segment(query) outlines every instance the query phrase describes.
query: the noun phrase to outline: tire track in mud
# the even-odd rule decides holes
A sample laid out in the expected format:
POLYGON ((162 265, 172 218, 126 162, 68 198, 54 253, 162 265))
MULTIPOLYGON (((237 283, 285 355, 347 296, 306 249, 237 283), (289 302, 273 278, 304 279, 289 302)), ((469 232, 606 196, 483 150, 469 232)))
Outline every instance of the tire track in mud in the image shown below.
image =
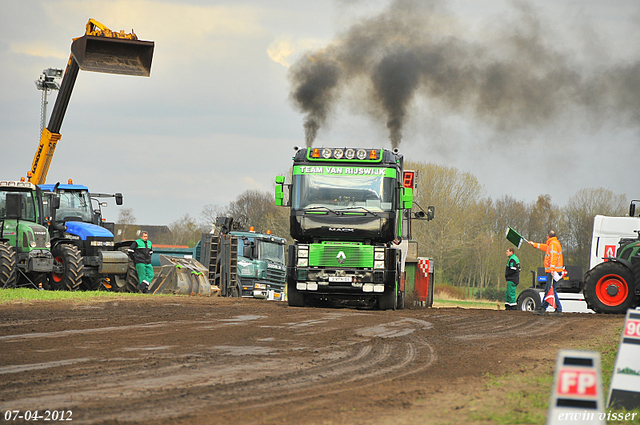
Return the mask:
MULTIPOLYGON (((249 380, 230 383, 219 383, 226 377, 207 378, 206 369, 199 368, 197 375, 202 382, 191 382, 192 387, 208 388, 216 397, 191 397, 172 408, 170 415, 164 414, 152 406, 146 407, 140 404, 126 419, 133 421, 154 419, 164 420, 183 415, 205 408, 215 410, 217 415, 241 410, 271 407, 289 403, 298 402, 378 384, 422 371, 435 363, 437 357, 434 349, 419 331, 432 328, 431 323, 415 319, 402 319, 397 321, 378 324, 372 327, 358 328, 353 331, 353 339, 328 347, 317 347, 313 349, 316 354, 313 366, 299 365, 298 370, 256 377, 249 380), (229 400, 233 400, 233 407, 229 407, 229 400)), ((345 315, 336 315, 322 319, 312 319, 288 324, 289 329, 304 329, 303 335, 309 335, 309 326, 325 325, 332 320, 345 315)), ((88 424, 117 419, 123 420, 121 412, 94 418, 88 424)), ((171 395, 151 394, 155 401, 160 404, 172 402, 171 395)))
MULTIPOLYGON (((218 345, 206 346, 193 354, 200 359, 187 367, 176 365, 155 368, 151 377, 138 370, 112 370, 114 361, 92 359, 74 370, 80 375, 67 382, 43 386, 37 396, 28 396, 6 403, 0 402, 0 408, 74 408, 90 413, 94 404, 110 400, 115 408, 76 416, 74 422, 91 424, 100 422, 165 420, 193 413, 205 408, 221 413, 250 408, 263 408, 356 389, 384 382, 421 371, 431 366, 438 359, 434 349, 428 342, 424 331, 433 328, 430 322, 408 318, 362 327, 332 325, 336 321, 348 322, 351 313, 329 313, 317 318, 304 314, 289 317, 287 323, 275 326, 266 316, 228 318, 196 323, 208 331, 226 329, 240 330, 255 322, 264 323, 268 332, 261 334, 260 340, 266 344, 277 343, 272 356, 255 356, 268 350, 252 350, 252 346, 239 346, 237 352, 245 351, 246 355, 234 355, 234 350, 220 349, 234 345, 221 340, 218 345), (337 329, 344 333, 348 336, 332 345, 314 346, 314 335, 337 329), (95 379, 84 372, 96 367, 96 363, 111 371, 96 385, 95 379), (281 347, 283 329, 290 339, 281 347), (283 368, 279 363, 279 357, 294 368, 283 368), (175 403, 176 393, 181 393, 181 402, 175 403), (233 407, 229 407, 229 400, 234 400, 233 407)), ((134 354, 143 352, 158 360, 177 357, 172 341, 163 341, 162 350, 157 347, 122 347, 121 351, 134 354)), ((110 335, 117 327, 39 333, 38 338, 60 339, 104 333, 110 335)), ((150 328, 149 323, 123 327, 128 332, 147 330, 162 331, 163 327, 176 326, 176 322, 168 323, 154 322, 150 328)), ((5 338, 5 344, 33 339, 21 334, 5 338)), ((136 358, 128 360, 137 363, 150 361, 136 358)), ((366 317, 366 322, 376 321, 377 316, 366 317)), ((25 364, 20 370, 27 370, 29 366, 25 364)))
POLYGON ((387 412, 385 405, 401 416, 406 405, 397 403, 398 397, 421 397, 425 383, 435 389, 486 372, 494 372, 500 360, 517 364, 525 357, 536 357, 527 348, 542 334, 560 342, 558 334, 577 328, 584 333, 599 328, 602 318, 592 317, 586 328, 582 318, 569 314, 562 318, 540 318, 522 313, 448 309, 384 312, 343 309, 295 309, 279 303, 260 303, 226 299, 214 300, 187 299, 168 307, 152 298, 109 306, 107 315, 91 311, 91 316, 73 316, 59 308, 11 309, 0 339, 0 409, 73 409, 75 423, 96 424, 133 423, 156 424, 318 423, 340 423, 363 414, 387 412), (502 346, 506 338, 522 338, 516 346, 526 351, 508 357, 502 346), (342 407, 356 407, 359 412, 343 411, 342 407))
POLYGON ((562 318, 540 317, 528 313, 531 317, 523 323, 521 314, 528 314, 515 311, 513 315, 508 313, 498 318, 492 315, 480 318, 475 317, 472 319, 466 316, 445 313, 431 316, 449 325, 452 329, 452 338, 463 341, 484 340, 491 338, 509 338, 523 336, 529 336, 534 333, 537 335, 547 335, 555 332, 563 325, 562 318))

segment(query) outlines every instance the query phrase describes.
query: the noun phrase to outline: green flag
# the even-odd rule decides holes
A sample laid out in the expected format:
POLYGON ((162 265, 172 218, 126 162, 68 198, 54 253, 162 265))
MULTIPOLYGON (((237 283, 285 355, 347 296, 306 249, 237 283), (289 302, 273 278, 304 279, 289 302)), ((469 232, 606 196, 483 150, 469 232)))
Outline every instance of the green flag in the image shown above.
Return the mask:
POLYGON ((508 240, 518 248, 520 248, 522 241, 528 241, 517 232, 509 226, 507 226, 506 231, 506 239, 508 240))

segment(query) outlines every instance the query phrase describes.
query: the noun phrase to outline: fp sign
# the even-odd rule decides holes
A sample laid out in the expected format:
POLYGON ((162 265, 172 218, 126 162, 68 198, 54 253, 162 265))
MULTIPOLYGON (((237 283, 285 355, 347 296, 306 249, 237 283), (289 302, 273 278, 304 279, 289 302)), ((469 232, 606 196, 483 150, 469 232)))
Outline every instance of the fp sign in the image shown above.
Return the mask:
POLYGON ((604 425, 606 421, 597 414, 602 411, 602 401, 600 371, 600 352, 560 350, 556 366, 555 381, 550 404, 547 425, 565 425, 567 421, 579 417, 581 425, 604 425))
POLYGON ((557 392, 559 396, 575 396, 582 397, 586 396, 595 397, 597 393, 597 376, 595 370, 583 370, 561 369, 559 372, 557 392))

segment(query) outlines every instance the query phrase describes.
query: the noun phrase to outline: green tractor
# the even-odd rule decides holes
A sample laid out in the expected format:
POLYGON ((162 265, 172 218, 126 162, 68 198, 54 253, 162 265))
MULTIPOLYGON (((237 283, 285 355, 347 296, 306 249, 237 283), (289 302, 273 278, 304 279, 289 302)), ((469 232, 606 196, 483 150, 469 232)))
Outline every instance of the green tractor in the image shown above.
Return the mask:
POLYGON ((0 181, 0 288, 12 288, 18 286, 31 285, 37 287, 48 287, 48 277, 53 270, 54 260, 51 251, 51 243, 42 212, 43 207, 41 190, 31 183, 22 181, 0 181))
MULTIPOLYGON (((583 293, 588 307, 598 313, 619 314, 626 314, 627 310, 638 305, 640 301, 640 230, 636 230, 639 238, 623 238, 619 240, 616 256, 605 258, 603 262, 595 266, 585 274, 583 293)), ((635 201, 632 201, 629 212, 630 218, 635 216, 635 201)))

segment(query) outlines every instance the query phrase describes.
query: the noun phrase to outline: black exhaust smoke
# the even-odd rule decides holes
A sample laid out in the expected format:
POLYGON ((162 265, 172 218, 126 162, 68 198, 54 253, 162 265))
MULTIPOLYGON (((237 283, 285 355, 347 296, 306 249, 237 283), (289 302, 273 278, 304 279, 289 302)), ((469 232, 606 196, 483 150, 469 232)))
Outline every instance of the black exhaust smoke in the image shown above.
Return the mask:
MULTIPOLYGON (((610 119, 635 127, 640 127, 640 62, 616 66, 605 59, 596 67, 576 61, 574 53, 564 53, 542 35, 550 32, 530 6, 521 2, 516 4, 519 13, 516 22, 492 23, 493 37, 460 38, 461 26, 456 19, 445 11, 441 2, 434 0, 395 0, 380 14, 356 23, 320 51, 309 52, 290 68, 291 98, 298 109, 306 115, 304 124, 307 146, 312 146, 319 130, 329 118, 332 108, 346 89, 358 87, 360 94, 360 107, 376 119, 385 115, 391 147, 398 147, 414 99, 419 96, 443 112, 469 115, 501 132, 535 128, 560 120, 583 119, 595 130, 610 119)), ((594 57, 595 52, 586 52, 585 57, 594 57)))

